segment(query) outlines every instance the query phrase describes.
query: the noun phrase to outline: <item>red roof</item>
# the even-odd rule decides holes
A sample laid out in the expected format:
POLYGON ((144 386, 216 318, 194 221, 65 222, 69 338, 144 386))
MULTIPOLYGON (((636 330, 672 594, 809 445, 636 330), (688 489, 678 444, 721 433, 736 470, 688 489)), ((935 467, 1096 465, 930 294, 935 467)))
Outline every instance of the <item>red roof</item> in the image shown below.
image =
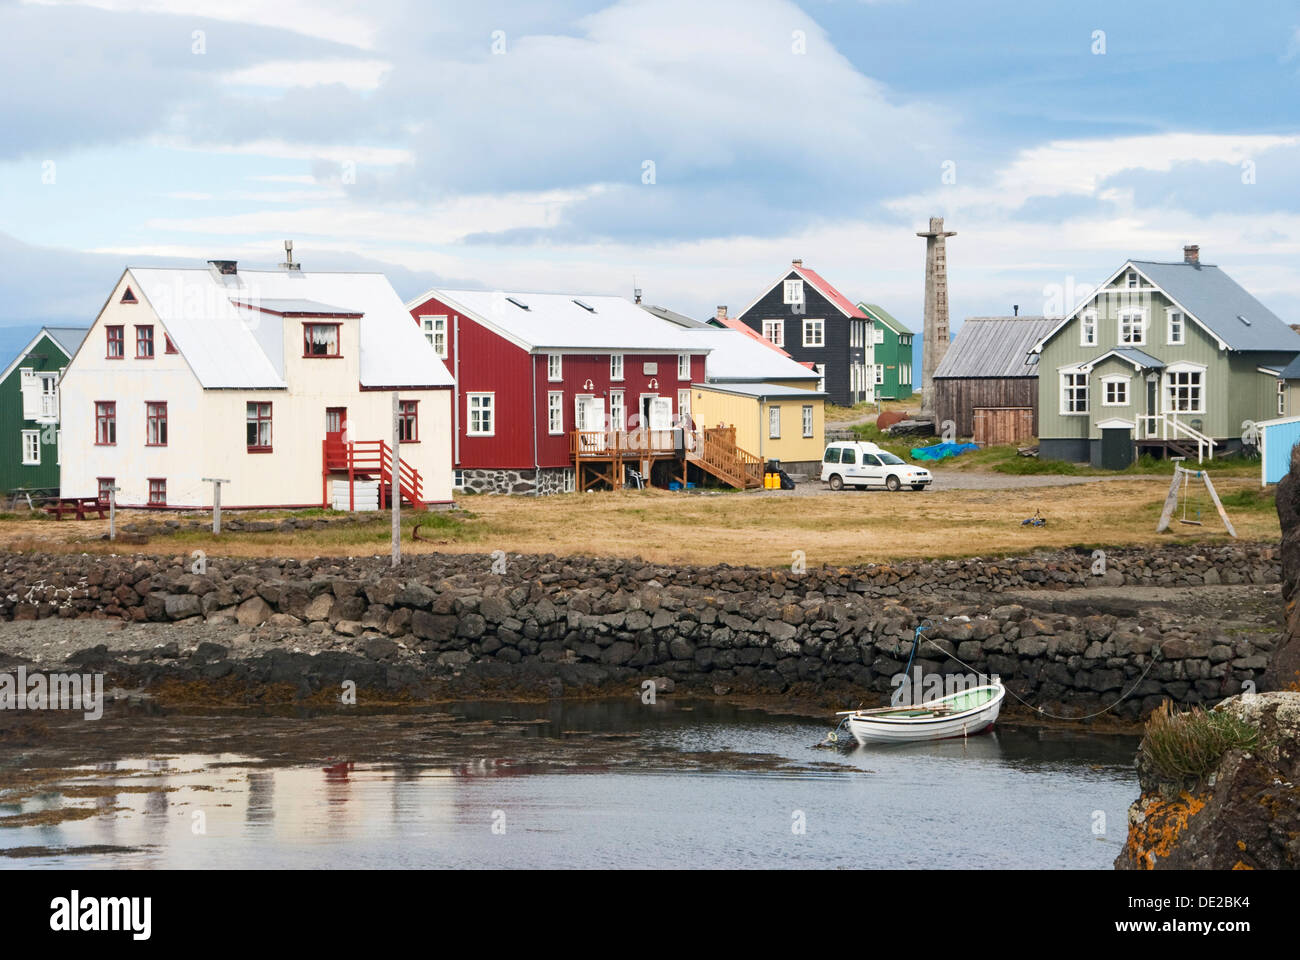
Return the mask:
POLYGON ((718 322, 723 324, 730 329, 744 333, 755 339, 788 358, 791 355, 756 332, 742 321, 732 317, 717 318, 718 322))
POLYGON ((808 268, 796 265, 793 270, 844 313, 849 316, 862 319, 871 320, 868 316, 816 272, 808 268))

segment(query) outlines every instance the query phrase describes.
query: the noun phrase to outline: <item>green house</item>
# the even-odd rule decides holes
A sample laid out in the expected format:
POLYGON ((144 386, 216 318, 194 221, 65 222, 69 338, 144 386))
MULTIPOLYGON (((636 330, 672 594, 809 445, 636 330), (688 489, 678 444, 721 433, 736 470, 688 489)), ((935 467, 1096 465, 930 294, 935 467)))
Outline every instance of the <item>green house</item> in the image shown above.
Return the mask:
POLYGON ((86 335, 88 328, 68 327, 43 327, 0 376, 0 491, 51 494, 58 490, 60 479, 59 458, 60 447, 58 383, 62 372, 86 335))
POLYGON ((1033 347, 1039 374, 1039 456, 1088 463, 1098 467, 1121 469, 1142 454, 1185 457, 1198 462, 1232 453, 1256 438, 1255 422, 1278 416, 1283 370, 1300 352, 1300 335, 1216 266, 1200 263, 1198 247, 1188 246, 1181 262, 1127 261, 1033 347))
POLYGON ((872 329, 874 333, 874 370, 875 396, 877 400, 904 399, 910 398, 913 392, 913 332, 881 307, 875 304, 859 303, 857 307, 873 320, 872 329))

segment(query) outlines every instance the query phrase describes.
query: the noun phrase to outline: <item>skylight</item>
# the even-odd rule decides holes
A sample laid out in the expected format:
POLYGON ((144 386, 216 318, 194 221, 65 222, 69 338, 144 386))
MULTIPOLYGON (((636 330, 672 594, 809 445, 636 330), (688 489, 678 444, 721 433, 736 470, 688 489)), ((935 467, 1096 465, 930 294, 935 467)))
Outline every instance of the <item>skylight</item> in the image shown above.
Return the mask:
POLYGON ((530 310, 529 306, 521 301, 513 297, 507 297, 506 299, 511 303, 523 310, 530 310))
POLYGON ((1244 324, 1248 326, 1251 326, 1251 321, 1243 315, 1238 315, 1237 318, 1239 320, 1244 324))
POLYGON ((581 300, 574 298, 572 302, 584 309, 592 313, 596 312, 595 308, 581 300))

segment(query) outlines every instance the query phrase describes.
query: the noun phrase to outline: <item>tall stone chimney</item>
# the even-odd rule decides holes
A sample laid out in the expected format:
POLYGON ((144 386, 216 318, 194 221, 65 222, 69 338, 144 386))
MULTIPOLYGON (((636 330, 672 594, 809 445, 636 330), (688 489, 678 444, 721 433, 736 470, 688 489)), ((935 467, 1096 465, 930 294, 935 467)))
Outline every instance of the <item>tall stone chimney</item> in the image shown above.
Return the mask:
POLYGON ((1184 262, 1190 264, 1199 264, 1199 245, 1185 245, 1183 249, 1184 258, 1184 262))
POLYGON ((792 259, 792 267, 802 267, 803 263, 802 259, 792 259))
POLYGON ((946 238, 957 235, 951 231, 945 232, 943 217, 931 217, 929 223, 929 231, 917 232, 917 236, 926 238, 926 270, 925 281, 922 396, 922 414, 934 415, 934 372, 946 353, 949 345, 949 314, 946 260, 946 238))

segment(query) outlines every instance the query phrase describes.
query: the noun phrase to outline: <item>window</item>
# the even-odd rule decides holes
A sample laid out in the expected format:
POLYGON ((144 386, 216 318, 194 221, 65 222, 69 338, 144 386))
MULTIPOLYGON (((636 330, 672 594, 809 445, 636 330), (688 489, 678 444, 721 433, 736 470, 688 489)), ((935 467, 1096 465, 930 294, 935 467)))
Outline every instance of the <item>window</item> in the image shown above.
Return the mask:
POLYGON ((810 438, 814 436, 814 408, 810 405, 802 405, 802 436, 805 438, 810 438))
POLYGON ((340 324, 334 323, 312 323, 304 325, 304 357, 340 357, 340 324))
POLYGON ((679 380, 685 380, 689 381, 691 377, 691 356, 688 354, 679 354, 678 359, 678 371, 677 375, 679 380))
POLYGON ((883 328, 874 328, 873 333, 873 344, 880 345, 885 342, 885 334, 883 328))
POLYGON ((124 359, 124 327, 119 325, 106 326, 107 348, 107 359, 124 359))
POLYGON ((624 379, 624 359, 622 354, 610 354, 610 379, 614 381, 620 381, 624 379))
POLYGON ((247 402, 246 407, 246 418, 247 428, 246 443, 248 452, 272 452, 272 404, 268 402, 247 402))
POLYGON ((884 365, 878 364, 874 364, 874 383, 877 385, 883 385, 884 381, 884 365))
POLYGON ((563 392, 548 392, 548 432, 553 435, 563 433, 563 392))
POLYGON ((1282 380, 1277 380, 1277 414, 1282 417, 1286 412, 1286 381, 1282 380))
POLYGON ((116 445, 116 402, 97 402, 95 406, 96 424, 96 445, 116 445))
POLYGON ((21 437, 22 465, 40 465, 41 460, 40 451, 40 430, 22 430, 21 437))
POLYGON ((562 354, 548 354, 548 380, 553 381, 562 381, 562 354))
POLYGON ((1145 321, 1145 312, 1140 309, 1125 309, 1120 311, 1119 318, 1119 340, 1121 344, 1132 345, 1142 345, 1146 344, 1145 321))
POLYGON ((678 418, 684 427, 691 414, 691 389, 682 389, 678 391, 678 418))
POLYGON ((836 447, 828 447, 824 454, 824 462, 829 463, 840 463, 840 448, 836 447))
POLYGON ((39 412, 42 419, 58 419, 58 396, 57 389, 59 376, 50 372, 37 375, 40 390, 39 401, 39 412))
POLYGON ((1102 406, 1127 406, 1129 402, 1129 377, 1107 377, 1102 380, 1103 389, 1102 406))
POLYGON ((171 355, 178 354, 179 352, 168 334, 164 334, 165 344, 165 353, 171 355))
POLYGON ((99 502, 107 504, 112 498, 113 489, 115 486, 115 480, 111 477, 99 477, 97 480, 98 488, 97 495, 99 502))
POLYGON ((434 316, 424 316, 420 318, 422 329, 427 340, 434 348, 439 357, 447 359, 447 323, 448 317, 444 315, 436 315, 434 316))
POLYGON ((857 462, 855 449, 851 448, 843 448, 842 450, 840 462, 844 464, 854 464, 857 462))
POLYGON ((624 391, 620 390, 610 390, 610 426, 612 430, 621 431, 625 429, 624 391))
POLYGON ((1168 315, 1167 345, 1181 345, 1185 343, 1185 316, 1181 311, 1171 310, 1168 315))
POLYGON ((780 416, 781 410, 779 406, 769 406, 769 435, 770 439, 780 439, 780 416))
POLYGON ((129 286, 128 286, 120 299, 120 303, 127 304, 133 304, 138 302, 137 298, 129 286))
POLYGON ((494 393, 473 393, 467 395, 469 415, 468 430, 468 436, 494 436, 494 393))
POLYGON ((166 506, 166 480, 163 478, 149 478, 148 483, 149 483, 148 506, 166 506))
POLYGON ((455 470, 453 473, 453 489, 463 489, 465 484, 464 470, 455 470))
POLYGON ((146 402, 146 446, 166 446, 168 442, 167 437, 167 404, 163 402, 146 402))
POLYGON ((1062 372, 1061 377, 1061 400, 1060 411, 1062 415, 1079 414, 1085 414, 1089 411, 1088 400, 1088 374, 1081 372, 1062 372))
POLYGON ((153 325, 136 326, 136 359, 152 359, 154 355, 153 325))
POLYGON ((1139 274, 1135 271, 1130 271, 1127 276, 1127 286, 1130 288, 1137 288, 1139 285, 1139 274))
POLYGON ((1097 315, 1095 311, 1087 311, 1081 315, 1080 326, 1080 346, 1093 346, 1097 344, 1097 315))
POLYGON ((788 304, 804 304, 804 288, 802 279, 788 279, 784 281, 783 303, 788 304))
POLYGON ((875 466, 877 467, 882 465, 880 460, 875 455, 864 453, 862 460, 862 466, 875 466))
POLYGON ((784 321, 779 319, 763 320, 763 338, 775 346, 784 347, 784 321))
POLYGON ((803 324, 803 347, 824 347, 824 320, 816 319, 804 319, 803 324))
POLYGON ((398 425, 400 443, 414 443, 419 442, 418 422, 418 400, 399 400, 398 425))
POLYGON ((1203 413, 1203 370, 1175 369, 1166 372, 1166 412, 1203 413))

